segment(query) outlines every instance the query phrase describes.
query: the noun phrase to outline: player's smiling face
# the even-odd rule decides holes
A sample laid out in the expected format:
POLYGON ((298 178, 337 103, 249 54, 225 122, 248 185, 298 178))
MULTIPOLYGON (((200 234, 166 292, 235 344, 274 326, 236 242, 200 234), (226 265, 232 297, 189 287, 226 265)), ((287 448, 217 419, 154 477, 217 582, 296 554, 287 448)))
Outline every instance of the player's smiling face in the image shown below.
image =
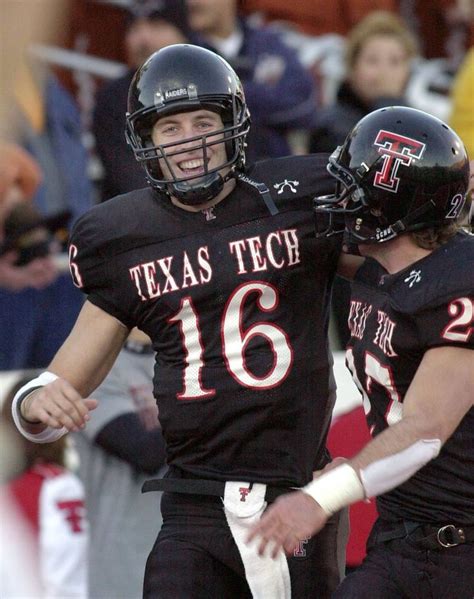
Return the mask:
MULTIPOLYGON (((202 141, 199 137, 222 129, 224 125, 220 114, 204 109, 167 115, 159 119, 152 128, 152 141, 155 146, 175 144, 167 147, 165 151, 169 162, 169 167, 164 159, 160 159, 160 164, 164 177, 169 180, 173 180, 173 174, 176 179, 198 178, 206 172, 205 158, 207 158, 207 171, 216 168, 227 161, 225 146, 222 142, 203 147, 202 141), (186 142, 185 140, 198 137, 192 141, 186 142)), ((208 144, 224 138, 222 134, 206 138, 208 144)))

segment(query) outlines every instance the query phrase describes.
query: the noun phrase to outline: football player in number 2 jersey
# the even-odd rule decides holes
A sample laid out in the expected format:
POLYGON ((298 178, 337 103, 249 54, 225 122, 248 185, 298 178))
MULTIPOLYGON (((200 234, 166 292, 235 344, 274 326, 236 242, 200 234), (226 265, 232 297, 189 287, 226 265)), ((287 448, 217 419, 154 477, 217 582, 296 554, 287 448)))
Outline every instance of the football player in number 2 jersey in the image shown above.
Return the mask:
MULTIPOLYGON (((341 185, 335 197, 316 200, 316 213, 344 214, 346 248, 368 257, 355 276, 348 322, 351 336, 347 349, 347 364, 362 395, 367 419, 374 439, 350 461, 328 467, 328 471, 297 493, 278 499, 248 536, 263 551, 271 539, 277 549, 291 550, 301 536, 315 534, 330 515, 355 501, 376 496, 379 516, 369 537, 367 557, 360 568, 346 578, 334 596, 339 598, 388 597, 430 598, 439 597, 471 598, 474 587, 474 279, 474 236, 462 230, 471 208, 468 195, 469 163, 461 140, 445 123, 416 109, 393 107, 373 112, 360 121, 330 158, 328 169, 341 185)), ((329 235, 336 230, 330 226, 325 233, 329 235)))
POLYGON ((313 196, 334 192, 333 180, 326 171, 326 156, 292 157, 264 162, 245 169, 245 139, 249 126, 249 116, 240 82, 229 65, 216 54, 192 45, 172 45, 154 54, 137 72, 130 88, 127 136, 138 160, 144 165, 150 186, 97 205, 77 223, 70 242, 70 265, 74 282, 89 295, 72 333, 47 370, 17 395, 15 406, 16 425, 34 440, 47 442, 64 431, 84 427, 96 403, 88 397, 110 369, 131 328, 137 326, 151 338, 156 355, 154 389, 167 448, 168 476, 163 480, 149 481, 144 490, 162 490, 163 526, 147 563, 143 596, 172 598, 245 597, 329 597, 340 579, 338 556, 338 513, 324 531, 313 539, 302 537, 293 555, 287 559, 282 550, 276 560, 259 556, 244 543, 245 532, 277 495, 312 481, 312 473, 329 462, 325 442, 335 396, 327 334, 331 285, 337 267, 350 274, 349 256, 339 258, 340 240, 314 237, 313 196))

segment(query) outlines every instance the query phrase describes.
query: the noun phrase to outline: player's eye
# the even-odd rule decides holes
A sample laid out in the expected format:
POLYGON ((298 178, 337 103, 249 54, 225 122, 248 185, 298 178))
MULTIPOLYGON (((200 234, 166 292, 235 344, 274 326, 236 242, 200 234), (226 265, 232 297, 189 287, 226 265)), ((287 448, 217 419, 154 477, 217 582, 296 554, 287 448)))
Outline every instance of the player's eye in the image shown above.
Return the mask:
POLYGON ((161 129, 161 133, 165 134, 166 135, 170 135, 175 133, 178 131, 178 127, 175 125, 171 124, 163 127, 163 129, 161 129))
POLYGON ((198 129, 204 130, 208 130, 214 128, 215 128, 215 124, 209 121, 200 121, 197 125, 198 129))

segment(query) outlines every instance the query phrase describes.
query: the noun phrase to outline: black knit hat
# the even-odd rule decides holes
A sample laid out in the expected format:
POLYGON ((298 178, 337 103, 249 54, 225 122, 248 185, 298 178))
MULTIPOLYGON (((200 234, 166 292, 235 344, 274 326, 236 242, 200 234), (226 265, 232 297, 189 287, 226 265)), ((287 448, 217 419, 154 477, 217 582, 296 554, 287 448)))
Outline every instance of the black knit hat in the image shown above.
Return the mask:
POLYGON ((127 16, 126 25, 129 26, 137 19, 142 18, 152 20, 163 20, 173 25, 177 28, 188 38, 190 33, 188 23, 187 15, 186 0, 132 0, 126 8, 127 16))

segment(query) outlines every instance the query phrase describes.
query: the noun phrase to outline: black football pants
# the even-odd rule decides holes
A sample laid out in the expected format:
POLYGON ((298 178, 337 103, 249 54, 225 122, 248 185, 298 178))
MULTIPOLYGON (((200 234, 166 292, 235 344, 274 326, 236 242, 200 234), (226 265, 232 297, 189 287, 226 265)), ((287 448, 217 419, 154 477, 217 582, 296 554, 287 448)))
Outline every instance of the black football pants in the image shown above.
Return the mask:
MULTIPOLYGON (((252 598, 246 581, 243 563, 226 521, 222 500, 218 497, 208 497, 164 492, 161 503, 163 525, 146 564, 143 597, 147 599, 242 599, 252 598)), ((348 529, 347 512, 332 518, 320 534, 302 543, 297 554, 288 558, 293 597, 300 599, 328 599, 342 578, 348 529)))
MULTIPOLYGON (((352 573, 348 575, 335 593, 332 599, 474 599, 474 544, 464 544, 454 547, 429 550, 417 547, 415 541, 409 538, 397 539, 384 543, 371 544, 371 539, 374 535, 374 530, 368 540, 368 553, 362 564, 352 573)), ((379 528, 376 522, 375 529, 379 528)))

